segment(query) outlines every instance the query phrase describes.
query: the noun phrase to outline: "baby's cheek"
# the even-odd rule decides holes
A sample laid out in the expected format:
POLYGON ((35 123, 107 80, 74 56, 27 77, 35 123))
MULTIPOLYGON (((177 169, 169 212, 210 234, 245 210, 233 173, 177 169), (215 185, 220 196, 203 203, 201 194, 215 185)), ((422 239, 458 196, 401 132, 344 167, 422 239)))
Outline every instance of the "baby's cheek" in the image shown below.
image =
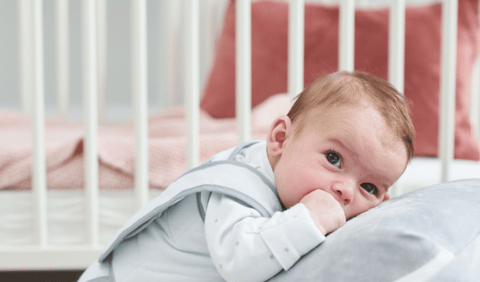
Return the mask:
POLYGON ((288 186, 288 183, 283 182, 281 178, 276 178, 275 187, 276 185, 277 192, 281 202, 287 209, 295 204, 293 202, 292 199, 292 195, 291 190, 288 186))

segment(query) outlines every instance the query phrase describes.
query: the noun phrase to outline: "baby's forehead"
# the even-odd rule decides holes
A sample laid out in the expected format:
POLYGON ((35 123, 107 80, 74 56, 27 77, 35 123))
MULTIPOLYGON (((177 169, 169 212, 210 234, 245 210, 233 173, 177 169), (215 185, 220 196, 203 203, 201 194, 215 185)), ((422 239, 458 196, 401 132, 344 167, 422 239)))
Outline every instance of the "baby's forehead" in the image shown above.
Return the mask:
POLYGON ((307 130, 312 130, 320 133, 320 136, 347 145, 354 152, 363 150, 364 153, 368 154, 370 150, 386 151, 401 155, 407 151, 401 138, 389 127, 381 114, 372 105, 363 107, 355 106, 345 106, 331 107, 327 109, 312 111, 306 118, 304 122, 311 125, 307 130))
POLYGON ((352 104, 342 104, 320 105, 309 110, 304 116, 302 123, 313 124, 321 124, 319 125, 335 123, 342 124, 342 123, 349 124, 360 124, 375 128, 378 131, 384 131, 388 128, 386 120, 373 104, 361 101, 363 102, 352 104))

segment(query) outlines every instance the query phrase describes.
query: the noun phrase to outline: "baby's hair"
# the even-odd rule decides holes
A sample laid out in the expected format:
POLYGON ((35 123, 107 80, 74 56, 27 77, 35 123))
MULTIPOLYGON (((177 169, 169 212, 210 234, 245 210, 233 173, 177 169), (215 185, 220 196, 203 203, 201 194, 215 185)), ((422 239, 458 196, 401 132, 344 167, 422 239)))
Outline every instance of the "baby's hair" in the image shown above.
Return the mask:
POLYGON ((388 127, 391 129, 395 136, 401 139, 405 145, 407 151, 408 161, 414 156, 414 128, 410 117, 407 103, 410 103, 405 96, 394 88, 389 82, 368 73, 358 71, 350 72, 343 71, 325 75, 318 78, 304 89, 304 91, 298 95, 294 104, 287 115, 293 123, 298 122, 299 126, 295 127, 298 134, 302 129, 304 124, 303 119, 311 110, 320 108, 327 109, 340 106, 360 106, 366 102, 375 107, 384 119, 388 127))

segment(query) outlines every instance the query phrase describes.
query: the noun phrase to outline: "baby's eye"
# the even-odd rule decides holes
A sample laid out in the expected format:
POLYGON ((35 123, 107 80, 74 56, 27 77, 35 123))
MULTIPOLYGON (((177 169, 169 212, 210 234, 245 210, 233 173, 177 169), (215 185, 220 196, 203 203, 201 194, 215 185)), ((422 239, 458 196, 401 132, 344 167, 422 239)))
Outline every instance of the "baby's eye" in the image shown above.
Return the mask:
POLYGON ((341 159, 339 155, 335 152, 331 151, 325 153, 326 159, 333 165, 339 168, 341 167, 341 159))
POLYGON ((376 186, 374 184, 370 183, 362 183, 360 186, 366 191, 371 194, 376 195, 378 195, 378 190, 376 186))

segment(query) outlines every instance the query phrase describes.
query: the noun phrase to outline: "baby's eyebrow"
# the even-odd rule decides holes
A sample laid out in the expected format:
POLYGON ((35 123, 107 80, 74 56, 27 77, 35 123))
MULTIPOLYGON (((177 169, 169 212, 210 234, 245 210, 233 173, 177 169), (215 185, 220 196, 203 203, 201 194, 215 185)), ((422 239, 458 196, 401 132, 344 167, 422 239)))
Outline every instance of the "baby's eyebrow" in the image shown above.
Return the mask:
POLYGON ((336 144, 346 151, 354 157, 356 158, 358 157, 358 153, 353 149, 352 150, 352 146, 350 146, 346 143, 339 139, 335 138, 329 138, 328 141, 336 144))
POLYGON ((344 148, 344 149, 348 149, 348 148, 344 143, 344 142, 338 139, 334 138, 331 138, 327 140, 330 142, 335 143, 340 146, 344 148))

